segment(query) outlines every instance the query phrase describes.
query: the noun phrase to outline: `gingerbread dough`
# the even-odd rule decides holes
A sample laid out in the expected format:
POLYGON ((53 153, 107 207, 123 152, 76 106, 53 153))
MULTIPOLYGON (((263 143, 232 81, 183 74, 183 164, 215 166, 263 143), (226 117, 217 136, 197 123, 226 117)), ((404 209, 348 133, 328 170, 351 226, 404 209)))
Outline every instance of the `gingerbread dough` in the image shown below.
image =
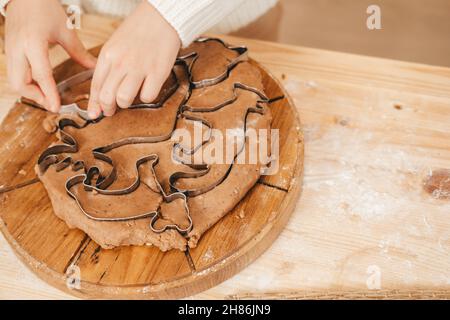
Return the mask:
MULTIPOLYGON (((258 180, 264 163, 231 163, 219 164, 203 159, 198 164, 195 154, 212 143, 214 136, 207 134, 212 132, 226 134, 226 129, 244 133, 249 128, 270 130, 271 116, 267 103, 264 99, 262 80, 258 69, 246 61, 240 62, 231 68, 229 64, 241 54, 216 39, 198 41, 180 52, 180 57, 156 101, 150 105, 141 105, 138 100, 133 108, 119 110, 113 117, 104 118, 96 122, 88 122, 75 116, 64 116, 46 121, 56 121, 58 125, 57 136, 60 140, 51 146, 40 158, 49 164, 36 166, 36 170, 48 193, 56 215, 65 221, 69 227, 81 229, 105 249, 123 245, 155 245, 163 251, 174 249, 185 250, 186 246, 195 247, 202 234, 229 212, 239 202, 258 180), (201 141, 174 141, 174 132, 194 133, 199 124, 204 132, 201 141), (214 78, 229 70, 228 76, 219 83, 196 88, 191 82, 214 78), (114 190, 121 190, 136 184, 136 180, 140 181, 131 193, 114 194, 114 190), (189 227, 191 218, 193 227, 186 234, 169 226, 178 226, 181 230, 189 227), (101 186, 113 172, 116 178, 107 185, 101 186), (61 152, 57 147, 72 143, 72 148, 61 152), (72 179, 77 182, 68 188, 72 196, 68 194, 67 181, 72 179), (181 193, 187 197, 169 198, 172 193, 181 193), (154 222, 154 228, 162 231, 157 233, 148 226, 154 222), (145 215, 150 212, 157 212, 152 216, 145 215), (98 191, 89 185, 99 186, 98 191), (90 181, 82 181, 87 175, 90 181), (143 218, 130 219, 139 216, 143 218)), ((62 101, 69 101, 86 92, 90 86, 88 82, 66 92, 62 101)), ((240 152, 248 153, 248 140, 242 139, 233 156, 237 157, 240 152)), ((52 130, 51 122, 43 125, 52 130)))

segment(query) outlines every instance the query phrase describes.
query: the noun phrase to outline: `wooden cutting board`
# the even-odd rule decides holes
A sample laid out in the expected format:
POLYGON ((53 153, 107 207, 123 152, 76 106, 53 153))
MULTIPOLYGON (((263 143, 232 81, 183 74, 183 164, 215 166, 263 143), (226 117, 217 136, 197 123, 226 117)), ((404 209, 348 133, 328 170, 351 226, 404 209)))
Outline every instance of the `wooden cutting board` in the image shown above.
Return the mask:
MULTIPOLYGON (((271 245, 286 224, 294 208, 301 190, 303 166, 303 138, 299 119, 295 106, 276 80, 260 64, 250 60, 261 71, 265 92, 268 97, 284 97, 269 105, 273 116, 272 128, 279 130, 280 149, 278 171, 272 175, 263 176, 236 207, 202 236, 197 247, 184 252, 177 250, 162 253, 157 247, 139 246, 120 247, 110 250, 103 249, 80 230, 74 229, 70 230, 63 221, 56 217, 44 187, 37 179, 33 169, 39 156, 56 137, 43 129, 42 122, 49 113, 17 102, 0 126, 0 168, 3 187, 0 191, 0 229, 16 254, 30 269, 47 282, 74 295, 89 298, 176 298, 189 296, 210 288, 234 275, 255 259, 271 245)), ((80 67, 72 60, 68 60, 54 69, 55 80, 59 82, 81 71, 80 67)), ((94 50, 98 55, 99 47, 94 50)))
MULTIPOLYGON (((194 296, 194 298, 410 298, 450 298, 450 201, 445 196, 450 159, 450 69, 438 67, 237 38, 225 37, 230 43, 248 45, 251 56, 274 74, 293 99, 301 118, 305 135, 305 172, 302 195, 289 222, 273 245, 258 259, 235 276, 219 285, 194 296)), ((19 262, 4 239, 0 236, 0 298, 69 298, 73 297, 50 286, 36 277, 19 262)), ((118 24, 116 20, 84 15, 80 35, 87 48, 103 43, 118 24)), ((4 114, 16 97, 6 86, 4 56, 0 55, 0 114, 4 114)), ((51 52, 52 61, 59 62, 66 59, 61 50, 54 48, 51 52)))

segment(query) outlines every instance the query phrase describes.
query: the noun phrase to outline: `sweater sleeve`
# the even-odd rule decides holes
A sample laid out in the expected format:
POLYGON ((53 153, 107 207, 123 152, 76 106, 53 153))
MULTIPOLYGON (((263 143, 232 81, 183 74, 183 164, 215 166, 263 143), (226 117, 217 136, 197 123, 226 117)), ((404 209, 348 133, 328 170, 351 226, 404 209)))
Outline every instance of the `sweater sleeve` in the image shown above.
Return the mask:
POLYGON ((183 47, 187 46, 200 35, 211 28, 241 5, 246 0, 148 0, 149 3, 154 6, 157 11, 166 19, 177 32, 181 40, 183 47))
POLYGON ((5 10, 7 5, 10 0, 0 0, 0 13, 4 16, 6 16, 5 10))

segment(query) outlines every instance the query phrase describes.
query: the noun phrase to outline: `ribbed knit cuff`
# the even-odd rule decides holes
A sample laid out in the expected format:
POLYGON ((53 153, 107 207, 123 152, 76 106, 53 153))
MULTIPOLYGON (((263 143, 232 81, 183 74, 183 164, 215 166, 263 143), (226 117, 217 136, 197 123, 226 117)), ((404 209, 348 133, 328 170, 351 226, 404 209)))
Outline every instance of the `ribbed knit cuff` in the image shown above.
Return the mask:
POLYGON ((6 7, 10 0, 0 0, 0 13, 4 16, 6 16, 6 10, 5 12, 6 7))
POLYGON ((228 15, 241 4, 245 0, 147 0, 168 22, 177 32, 184 47, 188 46, 193 40, 219 22, 228 15))

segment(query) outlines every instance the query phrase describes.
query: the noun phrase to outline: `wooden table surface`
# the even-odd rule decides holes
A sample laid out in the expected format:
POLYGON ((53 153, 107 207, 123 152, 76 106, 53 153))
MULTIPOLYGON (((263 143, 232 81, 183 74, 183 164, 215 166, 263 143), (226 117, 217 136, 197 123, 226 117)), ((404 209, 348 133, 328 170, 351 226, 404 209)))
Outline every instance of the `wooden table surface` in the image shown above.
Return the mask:
MULTIPOLYGON (((289 224, 269 250, 242 272, 218 286, 192 298, 225 298, 280 297, 299 298, 418 297, 450 297, 450 69, 256 41, 225 37, 231 43, 248 45, 251 56, 269 69, 283 84, 292 97, 300 113, 305 133, 305 169, 304 190, 289 224)), ((2 236, 0 236, 0 298, 73 298, 39 280, 17 259, 2 236)), ((119 23, 115 20, 84 15, 79 35, 88 48, 103 43, 119 23)), ((0 55, 0 117, 4 117, 16 98, 6 84, 5 57, 0 55)), ((51 50, 52 61, 56 64, 67 57, 59 47, 51 50)))

